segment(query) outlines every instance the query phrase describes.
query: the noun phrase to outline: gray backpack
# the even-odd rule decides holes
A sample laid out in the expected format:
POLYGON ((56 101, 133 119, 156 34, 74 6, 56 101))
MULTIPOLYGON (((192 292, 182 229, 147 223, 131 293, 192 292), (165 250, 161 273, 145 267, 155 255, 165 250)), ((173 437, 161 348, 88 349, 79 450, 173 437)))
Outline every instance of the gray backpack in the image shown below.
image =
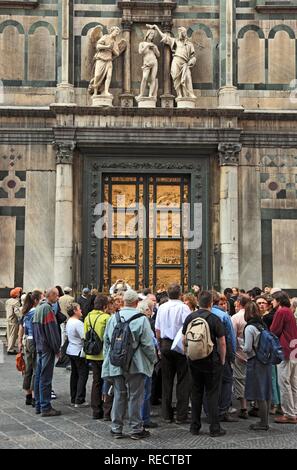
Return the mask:
MULTIPOLYGON (((208 323, 205 318, 197 317, 190 322, 187 327, 186 336, 185 334, 186 342, 186 354, 189 359, 193 361, 199 360, 203 359, 207 357, 212 353, 214 345, 211 339, 210 331, 208 323)), ((211 314, 209 314, 206 318, 211 314)))

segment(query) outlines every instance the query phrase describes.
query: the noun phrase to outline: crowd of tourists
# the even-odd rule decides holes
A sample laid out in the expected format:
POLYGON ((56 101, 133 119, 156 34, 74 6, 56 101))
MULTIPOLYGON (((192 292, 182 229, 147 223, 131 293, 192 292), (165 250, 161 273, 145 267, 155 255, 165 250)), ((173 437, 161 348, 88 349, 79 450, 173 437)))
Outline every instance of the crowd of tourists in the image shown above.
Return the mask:
POLYGON ((297 298, 289 298, 287 293, 276 287, 255 288, 246 292, 235 287, 226 289, 223 293, 203 290, 198 286, 193 286, 190 292, 183 294, 178 284, 172 284, 153 293, 149 288, 137 293, 121 278, 111 288, 108 295, 85 287, 75 300, 70 287, 53 287, 44 291, 37 289, 25 294, 20 287, 13 289, 6 304, 7 320, 7 354, 15 354, 24 359, 23 388, 25 392, 25 404, 34 408, 36 414, 45 417, 59 416, 62 412, 52 407, 52 400, 56 398, 52 385, 55 363, 70 368, 70 405, 75 408, 90 407, 92 419, 111 421, 111 434, 115 439, 124 437, 124 420, 128 417, 130 438, 142 439, 150 436, 150 430, 164 423, 188 424, 192 435, 198 435, 202 426, 201 419, 202 409, 207 418, 210 436, 218 437, 227 433, 221 423, 232 423, 257 417, 259 421, 252 420, 251 430, 268 431, 270 419, 277 423, 297 424, 297 298), (161 404, 162 420, 152 422, 152 406, 161 404), (90 405, 87 400, 87 384, 92 374, 90 405))

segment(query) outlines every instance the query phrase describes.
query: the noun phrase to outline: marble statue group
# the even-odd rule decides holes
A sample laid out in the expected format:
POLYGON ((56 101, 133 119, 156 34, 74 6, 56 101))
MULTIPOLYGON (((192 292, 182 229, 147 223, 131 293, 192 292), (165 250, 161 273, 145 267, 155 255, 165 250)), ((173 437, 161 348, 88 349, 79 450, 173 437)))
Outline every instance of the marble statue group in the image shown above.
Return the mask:
MULTIPOLYGON (((160 52, 154 41, 158 32, 161 38, 161 42, 169 47, 172 53, 171 72, 170 72, 176 94, 177 107, 195 107, 196 98, 193 89, 191 70, 195 65, 196 61, 194 45, 188 37, 186 28, 182 27, 178 27, 178 34, 177 38, 172 37, 169 33, 163 33, 157 25, 152 25, 146 24, 147 30, 144 36, 143 41, 139 43, 138 52, 143 57, 142 73, 142 77, 139 94, 136 98, 139 107, 156 107, 158 88, 158 60, 160 57, 160 52)), ((89 92, 92 96, 94 106, 112 106, 112 101, 113 97, 109 90, 112 77, 113 67, 113 61, 125 51, 127 44, 124 39, 119 40, 118 38, 121 33, 120 28, 116 26, 110 27, 107 34, 103 34, 101 26, 97 26, 91 30, 90 36, 92 45, 94 49, 93 62, 93 75, 89 85, 89 92)))

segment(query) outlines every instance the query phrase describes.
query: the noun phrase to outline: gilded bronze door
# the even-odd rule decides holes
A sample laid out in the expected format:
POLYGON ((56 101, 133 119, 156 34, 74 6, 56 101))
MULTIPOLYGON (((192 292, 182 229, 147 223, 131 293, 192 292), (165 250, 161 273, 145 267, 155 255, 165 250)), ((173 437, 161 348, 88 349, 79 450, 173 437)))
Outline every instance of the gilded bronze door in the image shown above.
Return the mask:
POLYGON ((188 289, 188 250, 184 239, 183 220, 184 215, 183 208, 185 203, 189 203, 189 180, 187 176, 162 177, 154 175, 129 175, 125 176, 103 175, 103 199, 107 206, 106 216, 107 226, 106 235, 102 242, 103 267, 102 271, 103 277, 100 283, 106 291, 117 279, 124 279, 136 290, 149 286, 155 290, 165 287, 171 282, 178 282, 184 289, 188 289))

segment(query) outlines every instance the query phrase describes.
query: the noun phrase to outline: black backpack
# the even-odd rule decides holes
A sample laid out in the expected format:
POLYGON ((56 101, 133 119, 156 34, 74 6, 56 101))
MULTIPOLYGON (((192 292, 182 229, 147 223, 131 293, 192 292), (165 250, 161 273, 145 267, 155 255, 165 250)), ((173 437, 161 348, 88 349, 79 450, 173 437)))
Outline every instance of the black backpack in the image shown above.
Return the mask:
POLYGON ((89 322, 90 328, 87 332, 85 336, 84 345, 84 351, 86 355, 89 355, 94 356, 99 355, 102 350, 103 346, 103 342, 98 335, 95 330, 95 328, 97 321, 100 316, 100 314, 99 313, 92 327, 90 315, 88 315, 89 322))
POLYGON ((136 349, 133 349, 133 336, 130 327, 130 322, 145 315, 139 313, 134 315, 129 319, 127 321, 123 320, 118 311, 116 314, 116 320, 117 322, 113 332, 111 340, 110 353, 110 363, 115 366, 120 367, 126 372, 128 372, 132 361, 133 356, 135 352, 139 347, 140 343, 138 345, 136 349))

